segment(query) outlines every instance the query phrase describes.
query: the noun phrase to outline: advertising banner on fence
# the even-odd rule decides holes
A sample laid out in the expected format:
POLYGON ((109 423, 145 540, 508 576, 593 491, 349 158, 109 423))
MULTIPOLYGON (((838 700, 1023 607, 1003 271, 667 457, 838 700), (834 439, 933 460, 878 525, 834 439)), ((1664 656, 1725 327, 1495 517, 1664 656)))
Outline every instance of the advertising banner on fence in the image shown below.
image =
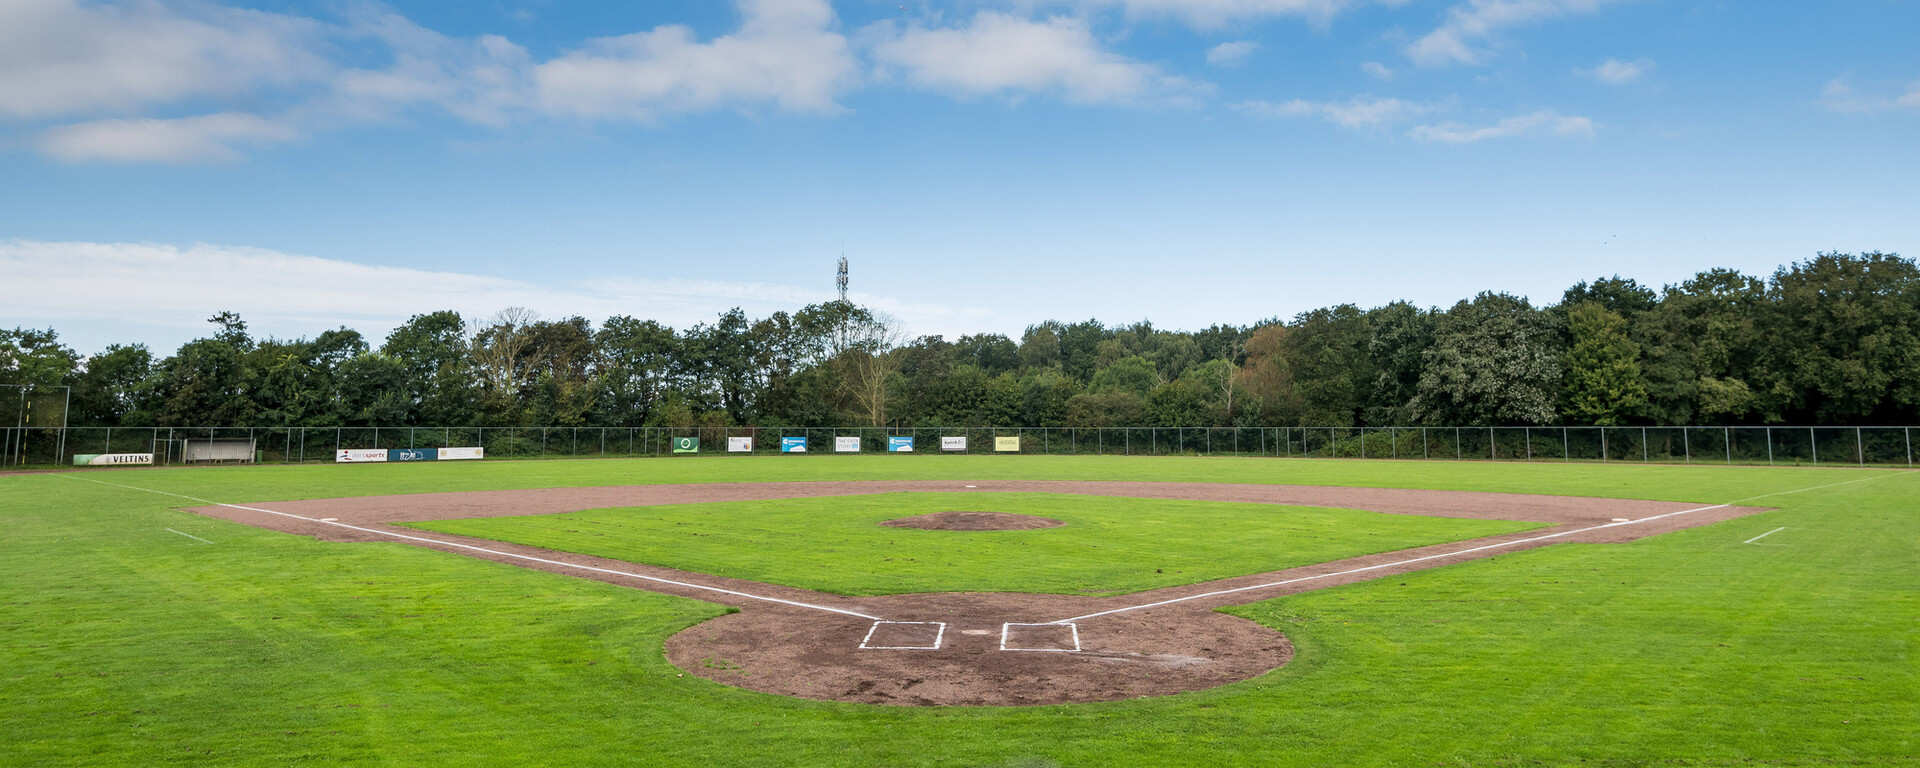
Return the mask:
POLYGON ((728 437, 728 452, 752 452, 753 448, 753 438, 749 437, 728 437))
POLYGON ((781 451, 784 453, 803 453, 807 452, 807 447, 806 438, 802 437, 781 437, 781 451))
POLYGON ((672 439, 672 453, 679 454, 694 454, 699 452, 699 438, 695 437, 676 437, 672 439))
POLYGON ((967 450, 967 438, 946 436, 941 438, 941 450, 951 452, 963 452, 967 450))
POLYGON ((859 452, 861 449, 861 439, 856 436, 851 437, 843 436, 835 437, 835 452, 859 452))
POLYGON ((115 454, 75 454, 74 459, 74 466, 153 465, 153 453, 117 453, 115 454))
POLYGON ((435 461, 439 459, 439 451, 435 449, 389 449, 386 461, 399 462, 435 461))
POLYGON ((386 462, 388 458, 388 451, 384 449, 338 449, 336 453, 336 463, 373 463, 386 462))
POLYGON ((888 437, 888 452, 913 452, 913 437, 888 437))
POLYGON ((1021 442, 1019 437, 995 437, 995 452, 1017 452, 1021 450, 1021 442))
POLYGON ((484 458, 484 447, 444 447, 438 449, 437 454, 438 460, 476 460, 484 458))

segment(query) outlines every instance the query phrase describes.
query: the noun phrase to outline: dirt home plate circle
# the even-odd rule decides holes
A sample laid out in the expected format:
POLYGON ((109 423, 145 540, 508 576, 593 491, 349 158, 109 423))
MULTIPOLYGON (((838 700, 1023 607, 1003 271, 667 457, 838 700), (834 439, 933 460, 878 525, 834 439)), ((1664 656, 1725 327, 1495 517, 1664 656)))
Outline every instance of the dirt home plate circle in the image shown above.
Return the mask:
MULTIPOLYGON (((1033 705, 1121 700, 1209 688, 1254 678, 1288 662, 1295 651, 1285 635, 1254 622, 1218 612, 1218 608, 1563 542, 1621 542, 1762 511, 1753 507, 1489 493, 1299 486, 1142 482, 999 481, 964 484, 946 481, 703 484, 465 492, 202 506, 196 513, 332 541, 393 541, 530 568, 733 606, 740 610, 690 627, 665 640, 665 657, 685 673, 741 688, 797 697, 888 705, 1033 705), (559 513, 620 507, 891 493, 895 492, 1045 493, 1338 507, 1387 513, 1542 522, 1550 527, 1351 558, 1296 568, 1114 596, 1000 593, 947 593, 852 597, 528 546, 394 526, 402 522, 559 513)), ((951 531, 1032 530, 1064 524, 1058 520, 977 509, 940 512, 888 521, 884 525, 951 531)))

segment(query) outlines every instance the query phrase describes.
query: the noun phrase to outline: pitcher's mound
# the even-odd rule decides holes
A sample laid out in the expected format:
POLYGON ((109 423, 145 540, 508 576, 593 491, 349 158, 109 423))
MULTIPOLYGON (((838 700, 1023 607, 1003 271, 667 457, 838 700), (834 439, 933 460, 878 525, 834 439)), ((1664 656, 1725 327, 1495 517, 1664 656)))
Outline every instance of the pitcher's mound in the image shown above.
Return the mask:
POLYGON ((1028 530, 1063 526, 1064 522, 1048 518, 1017 514, 979 511, 944 511, 890 520, 879 524, 883 526, 934 530, 969 531, 1028 530))

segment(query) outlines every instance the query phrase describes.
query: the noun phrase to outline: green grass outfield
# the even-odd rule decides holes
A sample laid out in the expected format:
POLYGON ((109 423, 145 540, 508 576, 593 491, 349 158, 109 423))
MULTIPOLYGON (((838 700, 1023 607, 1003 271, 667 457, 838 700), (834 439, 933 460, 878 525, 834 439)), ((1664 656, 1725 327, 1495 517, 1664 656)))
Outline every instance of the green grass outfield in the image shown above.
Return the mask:
POLYGON ((1345 509, 1024 493, 890 493, 873 495, 673 505, 583 511, 568 514, 434 521, 413 527, 849 595, 975 591, 1112 594, 1193 583, 1545 526, 1540 524, 1393 515, 1345 509), (983 510, 1046 517, 1064 521, 1066 526, 1039 530, 960 532, 881 527, 884 520, 949 510, 983 510))
POLYGON ((1622 545, 1561 545, 1233 608, 1288 633, 1300 652, 1293 663, 1261 678, 1207 691, 1132 702, 1016 709, 875 707, 779 698, 680 675, 660 657, 663 637, 722 611, 721 607, 394 544, 330 544, 176 512, 181 500, 44 474, 0 477, 0 765, 733 765, 959 766, 1914 765, 1920 753, 1920 474, 1856 469, 1572 465, 1205 458, 869 456, 668 459, 107 471, 85 477, 231 502, 448 490, 667 482, 824 479, 1096 479, 1337 484, 1596 495, 1712 503, 1876 477, 1757 501, 1780 510, 1622 545))

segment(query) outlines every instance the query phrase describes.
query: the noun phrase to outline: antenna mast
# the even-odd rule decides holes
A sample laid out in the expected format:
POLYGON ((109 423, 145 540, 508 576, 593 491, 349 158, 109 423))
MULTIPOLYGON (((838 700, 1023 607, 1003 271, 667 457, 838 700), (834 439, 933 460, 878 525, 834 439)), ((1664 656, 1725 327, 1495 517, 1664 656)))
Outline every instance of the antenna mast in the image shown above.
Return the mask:
POLYGON ((840 302, 847 302, 848 278, 848 261, 844 255, 839 258, 836 283, 840 302))

